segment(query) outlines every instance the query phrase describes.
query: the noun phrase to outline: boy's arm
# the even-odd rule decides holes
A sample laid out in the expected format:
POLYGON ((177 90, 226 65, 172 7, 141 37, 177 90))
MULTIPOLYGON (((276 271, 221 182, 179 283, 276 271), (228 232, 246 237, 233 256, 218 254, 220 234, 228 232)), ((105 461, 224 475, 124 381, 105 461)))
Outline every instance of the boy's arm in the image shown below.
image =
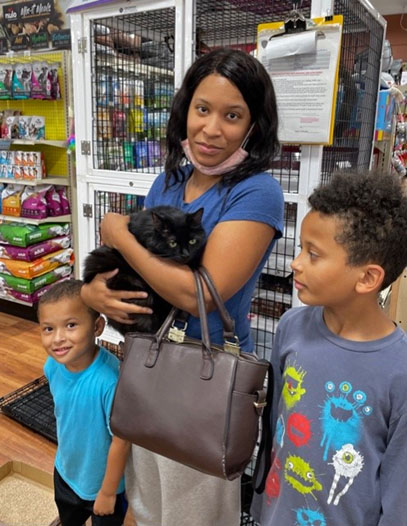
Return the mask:
POLYGON ((102 485, 95 500, 93 509, 94 515, 108 515, 113 513, 114 511, 116 499, 116 492, 124 472, 126 462, 130 449, 130 443, 115 436, 113 436, 111 445, 109 449, 105 474, 102 485))
POLYGON ((390 426, 389 439, 381 464, 380 471, 380 480, 382 512, 378 526, 407 526, 407 501, 406 497, 407 479, 407 443, 406 439, 407 433, 407 413, 398 418, 396 422, 390 426))

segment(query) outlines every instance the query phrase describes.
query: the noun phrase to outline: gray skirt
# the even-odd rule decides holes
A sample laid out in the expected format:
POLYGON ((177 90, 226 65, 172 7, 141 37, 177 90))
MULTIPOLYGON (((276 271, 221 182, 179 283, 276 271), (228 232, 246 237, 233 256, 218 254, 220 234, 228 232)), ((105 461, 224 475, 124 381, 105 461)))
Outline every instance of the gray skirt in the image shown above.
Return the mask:
POLYGON ((227 481, 207 475, 151 452, 143 448, 133 445, 126 467, 125 477, 127 497, 138 526, 240 526, 240 478, 233 481, 227 481))

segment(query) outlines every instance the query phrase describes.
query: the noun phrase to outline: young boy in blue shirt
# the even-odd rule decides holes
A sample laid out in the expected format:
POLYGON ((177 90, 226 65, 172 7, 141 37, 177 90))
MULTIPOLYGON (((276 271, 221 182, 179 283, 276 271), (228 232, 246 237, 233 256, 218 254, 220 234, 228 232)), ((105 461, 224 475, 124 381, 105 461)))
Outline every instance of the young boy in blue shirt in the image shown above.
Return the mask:
POLYGON ((392 283, 407 265, 407 203, 398 178, 386 174, 336 174, 328 185, 318 187, 309 198, 311 209, 302 222, 300 241, 302 250, 292 263, 295 285, 300 300, 308 306, 292 309, 283 315, 277 329, 272 356, 275 378, 274 436, 270 467, 262 497, 256 496, 251 512, 262 526, 407 526, 407 339, 405 333, 390 320, 378 303, 378 293, 392 283))
POLYGON ((49 383, 55 406, 58 445, 55 462, 54 478, 55 498, 62 526, 81 526, 92 516, 92 526, 122 526, 126 511, 123 474, 130 444, 117 437, 112 437, 109 425, 110 413, 119 373, 119 360, 103 348, 97 346, 95 340, 104 330, 104 318, 83 303, 80 294, 82 282, 78 280, 68 280, 55 285, 41 297, 38 308, 38 315, 42 343, 49 356, 44 366, 44 371, 49 383))

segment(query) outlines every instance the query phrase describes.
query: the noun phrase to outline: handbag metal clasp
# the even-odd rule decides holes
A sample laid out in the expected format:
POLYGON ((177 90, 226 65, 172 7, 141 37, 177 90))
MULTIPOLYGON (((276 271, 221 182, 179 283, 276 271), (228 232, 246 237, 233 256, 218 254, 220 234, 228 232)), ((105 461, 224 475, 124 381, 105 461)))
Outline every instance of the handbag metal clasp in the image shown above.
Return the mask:
POLYGON ((240 355, 240 348, 239 341, 237 336, 234 336, 234 341, 229 340, 225 340, 223 348, 225 352, 227 352, 235 355, 238 356, 240 355))
POLYGON ((267 406, 267 397, 266 392, 264 389, 256 392, 257 399, 253 404, 255 408, 258 415, 261 416, 265 407, 267 406))
POLYGON ((183 343, 185 339, 186 333, 187 323, 185 322, 183 328, 180 328, 175 325, 175 321, 173 323, 170 329, 169 329, 167 337, 170 341, 178 343, 183 343))

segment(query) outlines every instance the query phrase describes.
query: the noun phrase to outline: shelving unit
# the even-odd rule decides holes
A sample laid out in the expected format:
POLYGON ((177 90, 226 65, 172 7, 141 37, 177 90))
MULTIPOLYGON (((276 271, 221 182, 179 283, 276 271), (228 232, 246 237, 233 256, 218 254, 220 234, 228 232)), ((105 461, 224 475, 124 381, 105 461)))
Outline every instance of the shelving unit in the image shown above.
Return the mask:
POLYGON ((0 141, 0 149, 5 149, 2 147, 2 143, 10 142, 11 145, 30 145, 49 146, 57 148, 61 148, 66 149, 67 145, 66 140, 44 140, 46 139, 41 140, 19 139, 14 139, 10 140, 1 138, 0 141))
MULTIPOLYGON (((75 207, 75 192, 71 190, 74 172, 72 160, 67 148, 67 141, 70 131, 69 117, 72 112, 71 63, 71 53, 66 51, 27 52, 23 55, 12 53, 0 57, 0 65, 12 65, 15 70, 21 64, 47 63, 57 64, 60 97, 50 100, 38 98, 0 98, 0 112, 7 110, 18 111, 21 116, 40 116, 45 118, 45 137, 39 139, 6 137, 0 138, 0 150, 6 150, 24 152, 42 152, 46 169, 46 177, 36 179, 1 177, 0 184, 7 186, 12 184, 30 187, 53 185, 66 187, 66 193, 70 202, 71 209, 75 207)), ((10 278, 17 275, 7 268, 6 262, 11 255, 5 254, 2 265, 0 300, 0 308, 15 315, 15 311, 10 304, 14 304, 32 308, 34 303, 18 299, 22 295, 36 299, 40 286, 45 288, 51 279, 59 279, 57 274, 45 280, 45 275, 49 270, 45 270, 35 277, 44 276, 44 282, 26 285, 12 284, 10 278)), ((42 218, 15 216, 0 214, 0 225, 29 225, 33 227, 42 227, 40 225, 72 223, 72 214, 67 214, 42 218)), ((21 166, 22 170, 21 175, 27 176, 24 167, 28 165, 28 157, 20 156, 19 163, 11 161, 10 166, 21 166)), ((32 319, 29 310, 21 310, 20 315, 32 319)), ((63 277, 66 279, 69 268, 63 269, 63 277)), ((52 249, 58 251, 56 242, 52 249)), ((8 243, 2 239, 1 243, 8 243)))
POLYGON ((48 223, 64 223, 71 222, 71 215, 51 216, 42 219, 38 219, 22 217, 0 214, 0 220, 10 222, 14 222, 18 223, 27 224, 38 225, 48 223))
POLYGON ((18 299, 9 297, 5 298, 0 294, 0 300, 3 300, 8 301, 12 303, 20 305, 31 308, 35 305, 31 302, 27 302, 19 300, 18 299))
POLYGON ((0 183, 9 184, 22 184, 31 186, 44 185, 55 185, 70 186, 70 182, 69 178, 65 177, 47 177, 47 178, 36 180, 13 179, 9 178, 0 178, 0 183))

